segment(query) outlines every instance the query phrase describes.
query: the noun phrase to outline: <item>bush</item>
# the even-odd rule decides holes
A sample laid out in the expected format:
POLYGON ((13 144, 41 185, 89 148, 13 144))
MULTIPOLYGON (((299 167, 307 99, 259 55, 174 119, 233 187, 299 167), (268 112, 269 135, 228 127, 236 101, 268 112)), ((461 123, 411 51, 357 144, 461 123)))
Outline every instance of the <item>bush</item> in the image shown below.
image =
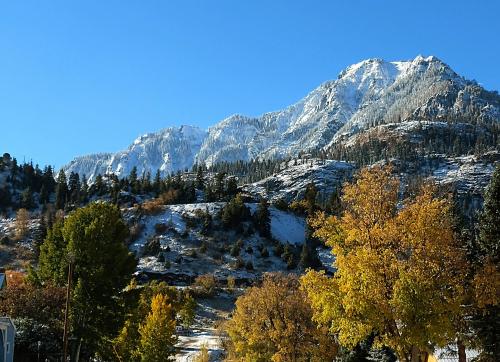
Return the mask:
POLYGON ((167 224, 163 223, 158 223, 154 226, 156 234, 164 234, 168 229, 168 228, 167 224))
POLYGON ((252 261, 248 260, 246 264, 245 263, 245 268, 248 270, 252 270, 254 269, 252 261))
POLYGON ((284 211, 288 211, 288 203, 282 198, 278 198, 278 199, 274 201, 273 205, 279 210, 284 211))
POLYGON ((281 257, 282 253, 283 255, 284 249, 284 248, 282 244, 280 243, 278 243, 275 248, 274 250, 274 254, 278 257, 281 257))
POLYGON ((297 215, 302 216, 306 215, 307 209, 307 205, 304 200, 300 200, 302 201, 294 201, 290 204, 289 208, 293 213, 297 215))
POLYGON ((197 277, 196 277, 194 284, 194 291, 199 295, 207 296, 211 296, 215 295, 217 287, 217 281, 213 274, 204 274, 197 277))
POLYGON ((228 290, 232 293, 234 290, 236 286, 236 281, 234 277, 232 276, 228 276, 227 281, 227 286, 228 290))
POLYGON ((245 265, 245 263, 243 259, 239 256, 236 260, 233 266, 235 270, 236 269, 242 269, 245 265))
POLYGON ((151 237, 147 242, 144 247, 144 254, 147 255, 156 255, 159 253, 161 249, 160 240, 158 237, 151 237))
POLYGON ((208 248, 208 245, 206 241, 203 241, 200 247, 199 251, 202 253, 206 253, 208 248))
POLYGON ((240 195, 238 195, 225 205, 221 211, 221 219, 222 223, 225 228, 232 228, 240 230, 242 233, 241 227, 242 229, 241 222, 249 219, 250 215, 250 211, 248 207, 244 204, 242 199, 240 195))
POLYGON ((209 362, 210 360, 208 349, 205 343, 202 345, 198 354, 194 356, 194 358, 193 362, 209 362))
POLYGON ((259 252, 261 253, 261 257, 265 258, 269 257, 269 253, 267 249, 268 248, 264 248, 259 252))
POLYGON ((137 240, 138 240, 141 234, 143 229, 144 229, 144 225, 140 223, 136 222, 134 222, 129 228, 129 235, 128 240, 127 238, 128 243, 132 243, 137 240))
POLYGON ((198 254, 197 256, 196 250, 192 249, 192 251, 191 249, 188 255, 193 258, 197 258, 198 254))
POLYGON ((164 210, 162 201, 159 199, 150 199, 152 200, 145 201, 141 206, 142 210, 145 215, 157 215, 161 213, 164 210))
POLYGON ((240 247, 239 249, 238 245, 233 245, 232 249, 231 247, 231 253, 230 251, 231 256, 236 257, 240 255, 240 247))

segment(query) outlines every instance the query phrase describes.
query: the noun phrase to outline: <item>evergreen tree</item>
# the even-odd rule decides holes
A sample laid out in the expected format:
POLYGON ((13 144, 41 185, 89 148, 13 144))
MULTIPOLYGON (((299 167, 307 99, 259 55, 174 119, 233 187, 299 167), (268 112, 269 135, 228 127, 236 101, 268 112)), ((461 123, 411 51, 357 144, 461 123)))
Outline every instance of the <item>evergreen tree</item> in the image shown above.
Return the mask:
POLYGON ((317 209, 316 204, 316 200, 318 192, 318 191, 314 183, 309 183, 306 187, 305 193, 304 196, 304 200, 306 205, 306 209, 309 216, 313 216, 314 212, 317 209))
POLYGON ((91 186, 93 193, 99 196, 101 196, 105 195, 108 191, 107 185, 106 184, 101 174, 98 174, 96 177, 94 184, 91 186))
POLYGON ((476 289, 476 302, 480 308, 473 321, 473 327, 476 333, 478 339, 479 345, 482 350, 481 355, 481 361, 494 361, 500 354, 500 305, 498 283, 500 275, 500 166, 497 166, 494 171, 490 183, 486 189, 483 210, 480 216, 479 225, 479 236, 477 244, 477 256, 475 261, 477 272, 475 279, 476 289), (488 289, 492 292, 487 293, 488 289))
POLYGON ((200 190, 203 190, 205 185, 205 179, 203 167, 200 164, 197 168, 196 183, 196 188, 200 190))
POLYGON ((225 172, 220 172, 216 174, 215 179, 215 194, 218 200, 222 200, 224 196, 224 181, 226 174, 225 172))
POLYGON ((271 219, 269 210, 269 206, 267 200, 263 198, 261 198, 256 211, 254 215, 254 222, 255 226, 259 233, 263 237, 271 237, 271 219))
POLYGON ((23 208, 30 210, 35 207, 35 202, 33 197, 33 193, 30 187, 27 187, 21 194, 20 207, 23 208))
POLYGON ((49 194, 47 190, 47 188, 45 184, 42 184, 39 195, 39 201, 41 205, 45 204, 49 202, 49 194))
POLYGON ((130 191, 134 194, 139 194, 140 190, 140 187, 137 174, 137 168, 138 167, 134 166, 131 171, 128 178, 131 190, 130 191))
POLYGON ((310 244, 306 239, 303 244, 300 259, 299 265, 304 269, 310 268, 314 269, 318 269, 322 267, 322 264, 319 257, 317 250, 312 246, 310 244))
POLYGON ((64 209, 65 206, 67 202, 68 194, 68 189, 66 177, 65 172, 61 169, 59 173, 57 178, 56 189, 56 194, 55 205, 56 209, 64 209))
POLYGON ((12 196, 9 188, 8 185, 3 186, 5 187, 0 187, 0 211, 7 211, 7 210, 12 204, 12 196))
POLYGON ((212 202, 216 200, 216 196, 210 184, 206 184, 205 189, 205 202, 212 202))
POLYGON ((248 219, 250 215, 250 211, 243 201, 240 195, 238 195, 226 204, 222 210, 221 215, 221 219, 222 223, 225 228, 235 228, 240 226, 242 222, 248 219))
POLYGON ((213 225, 212 217, 209 212, 208 207, 206 207, 206 209, 204 213, 203 214, 203 218, 202 229, 201 231, 203 235, 207 235, 211 232, 213 225))
POLYGON ((238 190, 237 181, 235 177, 229 177, 227 181, 226 194, 228 197, 232 197, 237 194, 238 190))
POLYGON ((69 177, 68 184, 69 201, 74 204, 78 204, 80 200, 80 190, 81 188, 79 175, 77 173, 71 172, 69 177))
POLYGON ((162 185, 160 172, 159 168, 156 172, 154 180, 152 187, 155 194, 157 197, 161 192, 161 183, 162 185))
POLYGON ((120 294, 130 281, 135 270, 135 260, 126 247, 125 240, 128 234, 128 229, 122 218, 118 208, 107 203, 97 202, 74 211, 65 219, 57 220, 41 247, 39 263, 36 275, 40 281, 47 281, 63 286, 67 277, 67 266, 69 258, 73 260, 74 266, 71 312, 71 332, 83 346, 81 351, 86 351, 87 359, 97 352, 106 353, 110 339, 116 335, 123 322, 125 312, 120 294))
POLYGON ((86 176, 85 173, 82 178, 80 194, 80 203, 85 204, 88 202, 88 197, 89 189, 86 176))
POLYGON ((40 247, 40 253, 36 279, 38 279, 43 282, 48 281, 62 286, 66 279, 66 271, 67 267, 66 250, 67 244, 64 239, 62 230, 63 226, 63 220, 56 220, 51 227, 47 230, 47 234, 45 239, 40 247))

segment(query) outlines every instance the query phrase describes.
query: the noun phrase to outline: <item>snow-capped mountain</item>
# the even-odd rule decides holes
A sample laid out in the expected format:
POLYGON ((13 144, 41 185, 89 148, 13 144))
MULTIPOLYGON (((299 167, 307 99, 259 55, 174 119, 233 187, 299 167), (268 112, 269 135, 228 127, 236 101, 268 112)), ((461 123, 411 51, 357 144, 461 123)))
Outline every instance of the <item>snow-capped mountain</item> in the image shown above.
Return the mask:
POLYGON ((91 180, 100 174, 114 173, 119 176, 125 176, 129 174, 133 167, 137 167, 137 171, 140 176, 144 172, 150 172, 154 175, 157 169, 164 176, 177 171, 189 168, 193 165, 195 156, 199 150, 207 132, 196 127, 188 126, 166 128, 156 133, 151 133, 138 137, 128 149, 114 154, 100 154, 78 157, 64 167, 66 173, 75 172, 91 180))
POLYGON ((223 120, 205 131, 192 127, 171 128, 138 138, 127 150, 114 154, 104 154, 79 157, 64 168, 68 172, 77 172, 92 177, 100 173, 112 172, 122 175, 128 174, 134 165, 140 172, 161 170, 163 175, 192 166, 194 162, 212 164, 222 161, 229 161, 273 158, 296 155, 300 152, 332 147, 337 144, 352 145, 360 135, 367 131, 382 127, 410 132, 413 127, 420 127, 422 122, 428 127, 445 123, 473 125, 479 127, 486 124, 498 124, 500 120, 500 97, 497 92, 488 92, 474 82, 466 80, 437 58, 419 56, 409 61, 388 62, 380 59, 370 59, 350 66, 341 72, 336 80, 327 81, 296 103, 280 111, 266 113, 258 117, 234 115, 223 120))

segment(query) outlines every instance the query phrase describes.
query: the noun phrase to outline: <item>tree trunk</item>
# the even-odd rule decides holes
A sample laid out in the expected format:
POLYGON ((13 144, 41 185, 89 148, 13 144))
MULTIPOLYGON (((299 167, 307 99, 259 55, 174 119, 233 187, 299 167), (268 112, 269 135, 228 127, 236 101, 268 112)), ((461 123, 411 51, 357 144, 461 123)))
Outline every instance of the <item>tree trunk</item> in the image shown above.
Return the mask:
POLYGON ((457 342, 458 356, 459 362, 466 362, 466 355, 465 346, 460 338, 459 340, 458 338, 457 342))
POLYGON ((80 353, 82 341, 83 340, 79 339, 79 342, 76 355, 75 362, 79 362, 80 357, 80 353))
POLYGON ((420 362, 420 352, 418 347, 414 346, 412 346, 411 353, 411 362, 420 362))

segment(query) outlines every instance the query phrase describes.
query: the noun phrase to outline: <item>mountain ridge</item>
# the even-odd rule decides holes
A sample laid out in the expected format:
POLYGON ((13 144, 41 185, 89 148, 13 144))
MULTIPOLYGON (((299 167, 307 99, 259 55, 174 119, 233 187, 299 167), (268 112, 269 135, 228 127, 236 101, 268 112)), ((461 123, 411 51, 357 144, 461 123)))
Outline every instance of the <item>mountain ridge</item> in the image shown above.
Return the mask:
POLYGON ((75 172, 93 179, 97 174, 113 173, 125 177, 135 165, 139 173, 160 171, 163 176, 190 167, 196 163, 203 163, 209 166, 222 161, 283 158, 297 155, 301 152, 329 148, 337 144, 347 144, 364 132, 381 125, 397 123, 429 121, 434 122, 457 122, 461 120, 474 124, 500 123, 500 98, 497 93, 487 91, 475 82, 466 80, 438 58, 418 56, 412 60, 389 62, 376 58, 368 59, 347 67, 339 73, 337 79, 324 82, 310 92, 303 98, 284 109, 265 113, 255 118, 235 113, 205 130, 194 126, 170 127, 138 137, 128 149, 113 154, 91 155, 78 157, 62 168, 68 173, 75 172))

